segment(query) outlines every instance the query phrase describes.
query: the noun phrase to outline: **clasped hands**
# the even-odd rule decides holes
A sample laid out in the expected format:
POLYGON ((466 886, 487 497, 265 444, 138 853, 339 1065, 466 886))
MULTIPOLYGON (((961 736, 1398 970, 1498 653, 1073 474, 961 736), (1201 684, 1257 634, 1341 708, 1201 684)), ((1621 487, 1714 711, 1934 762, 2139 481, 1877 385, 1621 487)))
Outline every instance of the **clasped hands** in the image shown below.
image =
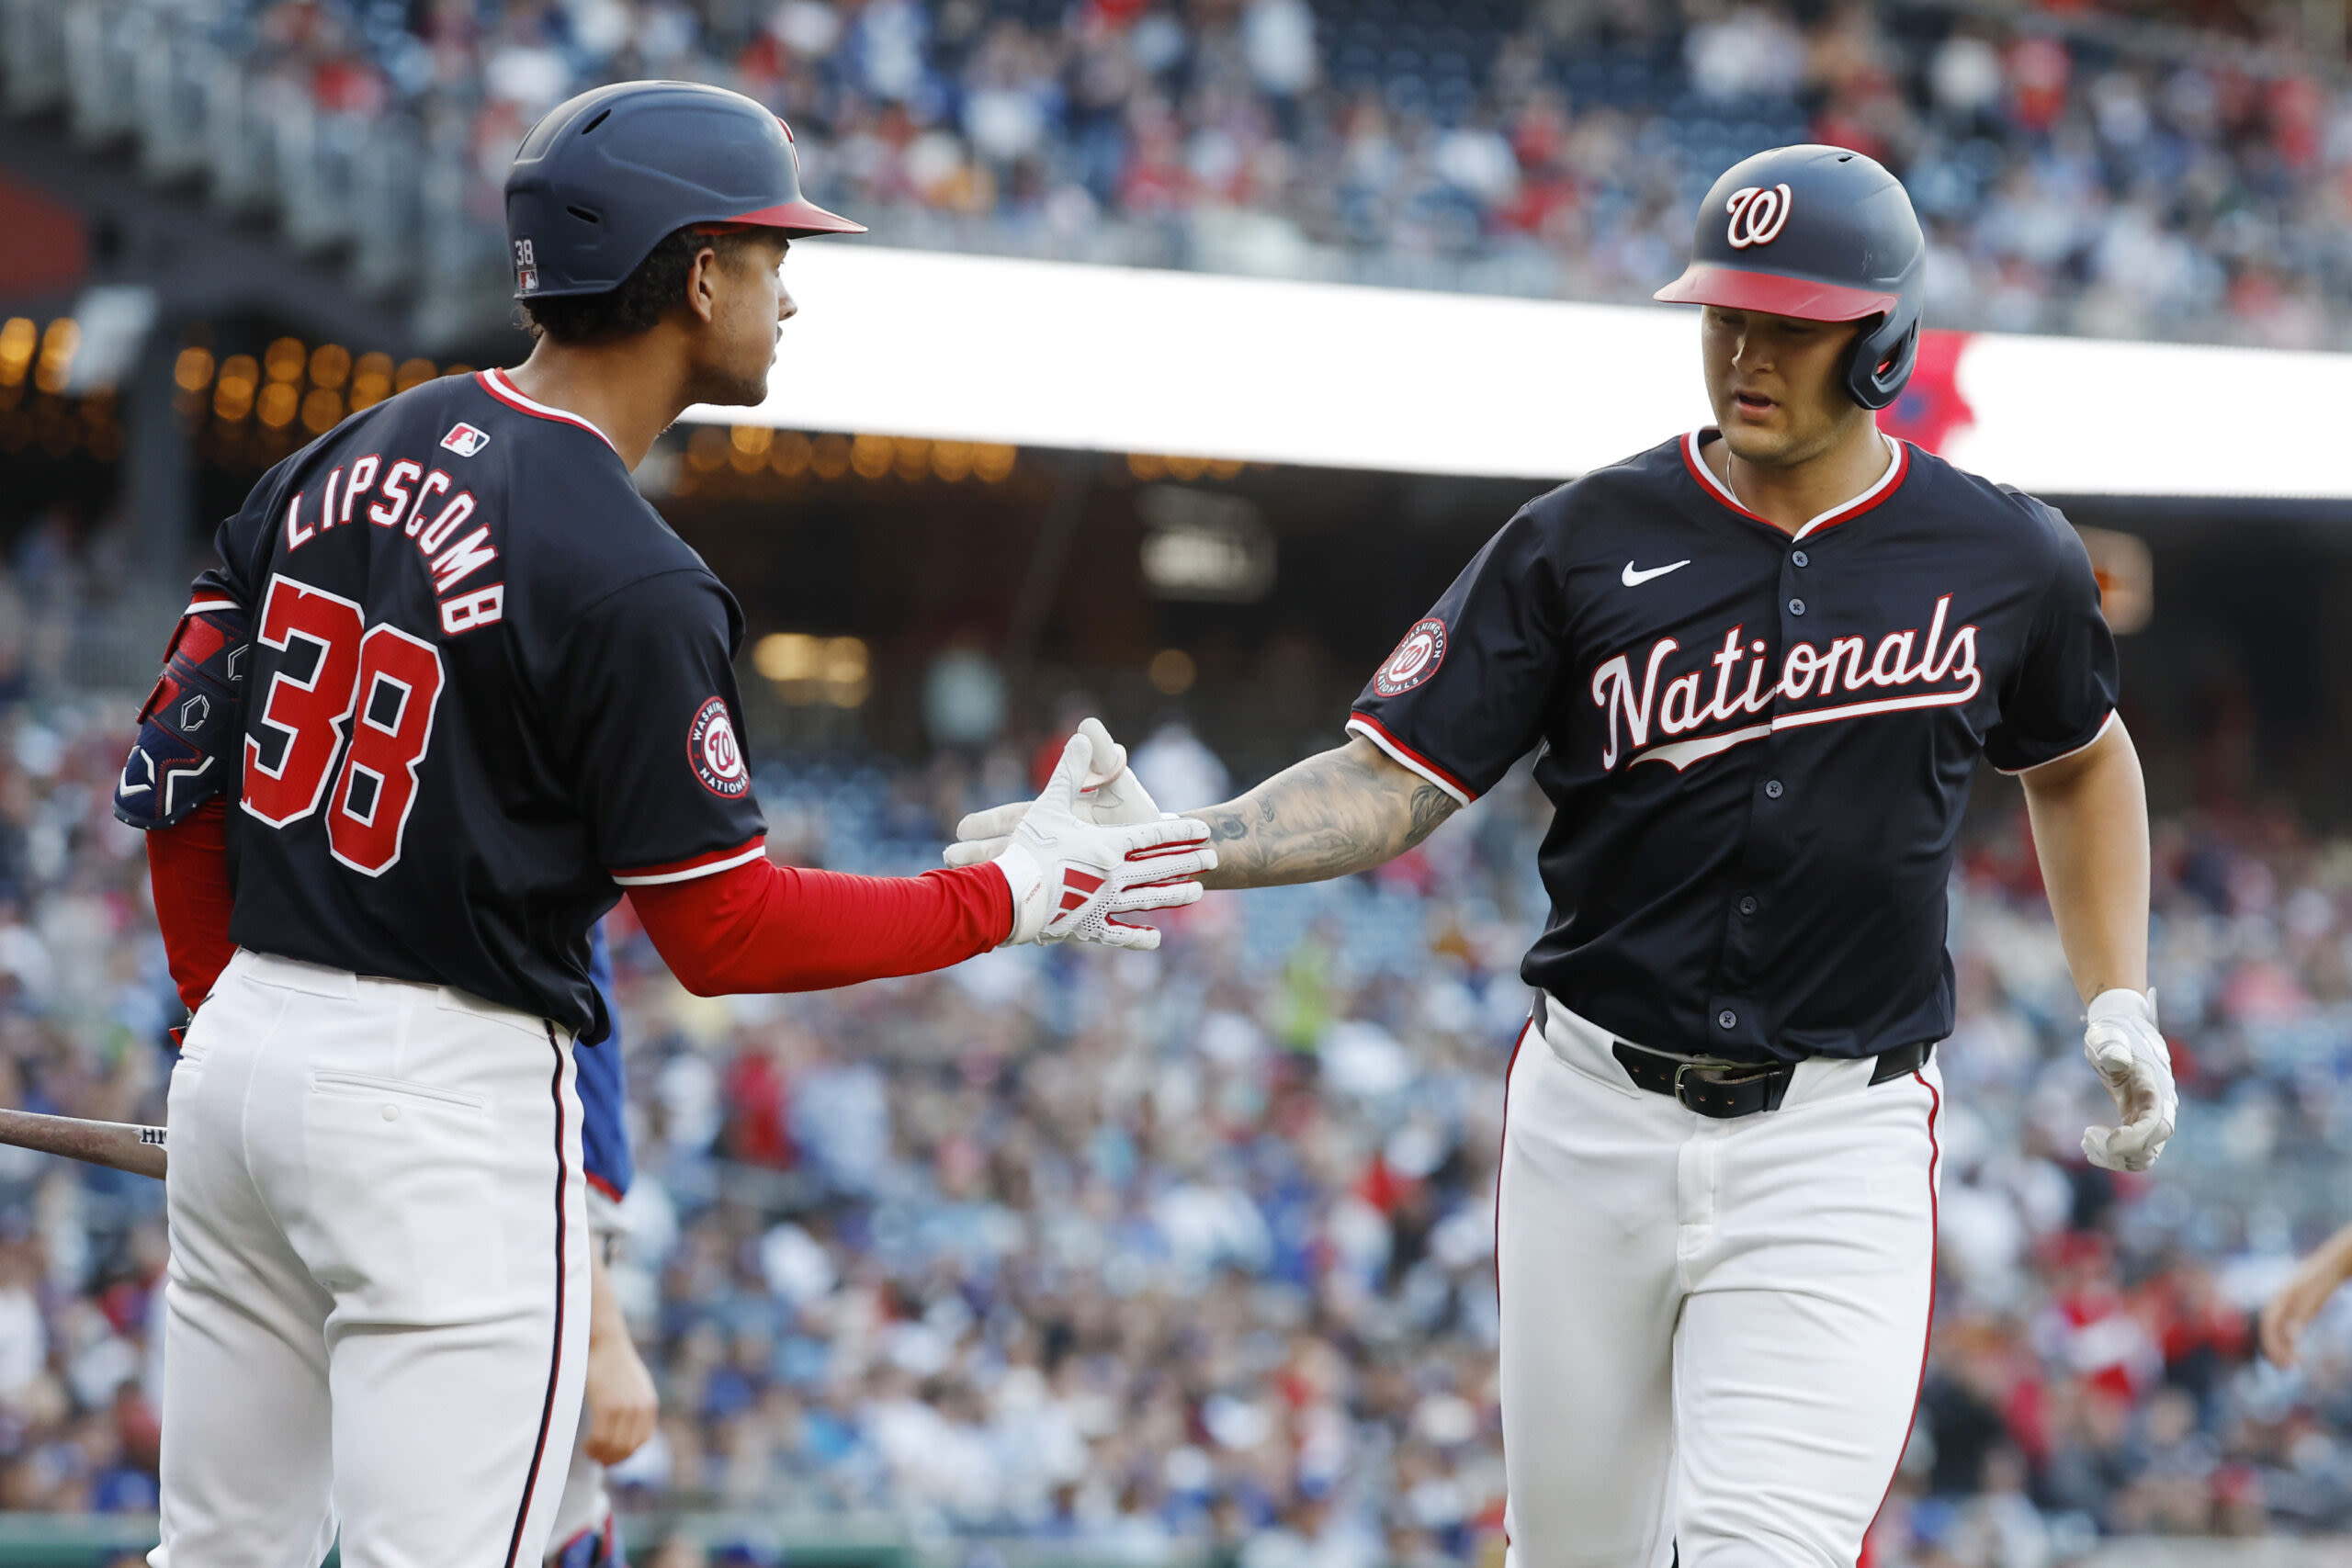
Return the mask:
POLYGON ((1161 812, 1126 766, 1126 755, 1099 721, 1089 717, 1070 739, 1046 788, 1034 802, 1011 804, 967 816, 958 825, 958 839, 944 854, 953 867, 994 863, 1011 887, 1015 919, 1005 944, 1079 941, 1130 949, 1154 949, 1160 931, 1120 916, 1190 905, 1203 895, 1199 875, 1218 864, 1206 823, 1161 812))

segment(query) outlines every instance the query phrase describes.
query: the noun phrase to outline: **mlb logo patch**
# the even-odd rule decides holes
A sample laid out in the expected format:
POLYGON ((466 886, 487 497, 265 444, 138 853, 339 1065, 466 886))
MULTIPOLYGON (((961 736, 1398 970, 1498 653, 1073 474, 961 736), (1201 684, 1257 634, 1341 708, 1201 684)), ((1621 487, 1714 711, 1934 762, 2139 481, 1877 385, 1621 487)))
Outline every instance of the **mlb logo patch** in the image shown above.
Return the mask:
POLYGON ((458 423, 444 436, 439 444, 442 447, 463 457, 474 456, 486 446, 490 438, 489 434, 464 423, 458 423))

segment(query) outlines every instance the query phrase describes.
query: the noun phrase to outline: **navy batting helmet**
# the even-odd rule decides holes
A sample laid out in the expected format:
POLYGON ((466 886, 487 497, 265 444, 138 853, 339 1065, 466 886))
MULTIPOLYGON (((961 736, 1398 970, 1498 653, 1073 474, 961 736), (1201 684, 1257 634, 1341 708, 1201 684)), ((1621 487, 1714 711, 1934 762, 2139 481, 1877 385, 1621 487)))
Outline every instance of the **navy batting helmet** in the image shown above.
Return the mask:
POLYGON ((1655 299, 1823 321, 1871 321, 1856 339, 1846 372, 1847 389, 1864 408, 1880 409, 1895 400, 1912 372, 1917 354, 1926 244, 1920 226, 1904 186, 1883 166, 1864 154, 1832 146, 1804 143, 1759 152, 1735 165, 1713 184, 1700 210, 1690 265, 1678 280, 1655 294, 1655 299))
POLYGON ((797 153, 788 126, 753 99, 718 88, 684 82, 643 81, 610 85, 569 99, 547 114, 524 139, 507 177, 504 197, 517 299, 601 294, 620 286, 669 233, 696 224, 741 224, 774 229, 788 236, 865 232, 864 226, 809 203, 801 195, 797 153))

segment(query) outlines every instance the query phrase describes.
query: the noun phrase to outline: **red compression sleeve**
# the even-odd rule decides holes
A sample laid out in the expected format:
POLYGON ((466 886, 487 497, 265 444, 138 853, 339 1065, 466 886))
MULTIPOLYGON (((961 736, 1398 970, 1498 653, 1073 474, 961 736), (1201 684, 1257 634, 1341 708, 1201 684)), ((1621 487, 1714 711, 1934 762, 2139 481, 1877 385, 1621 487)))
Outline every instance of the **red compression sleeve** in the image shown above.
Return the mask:
POLYGON ((630 902, 656 949, 686 989, 700 996, 820 989, 945 967, 999 945, 1012 930, 1012 899, 1004 876, 992 865, 928 872, 918 877, 874 877, 776 865, 762 857, 718 874, 681 882, 629 888, 630 902))
POLYGON ((145 835, 153 894, 171 973, 183 1003, 193 1012, 206 997, 235 950, 228 935, 232 903, 226 863, 226 803, 217 800, 205 803, 174 826, 153 829, 145 835))

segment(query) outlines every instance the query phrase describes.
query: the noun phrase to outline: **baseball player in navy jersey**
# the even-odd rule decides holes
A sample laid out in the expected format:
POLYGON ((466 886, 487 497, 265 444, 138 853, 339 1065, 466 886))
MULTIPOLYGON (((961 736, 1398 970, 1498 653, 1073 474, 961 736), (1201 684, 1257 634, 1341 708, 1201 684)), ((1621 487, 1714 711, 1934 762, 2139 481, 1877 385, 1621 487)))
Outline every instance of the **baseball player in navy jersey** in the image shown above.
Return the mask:
MULTIPOLYGON (((2086 1049, 2120 1118, 2085 1134, 2086 1155, 2109 1168, 2144 1170, 2171 1134, 2176 1097, 2145 976, 2149 852, 2141 770, 2117 713, 2117 658, 2082 545, 2052 508, 1881 434, 1872 414, 1900 392, 1917 351, 1924 240, 1901 185, 1860 153, 1808 145, 1759 153, 1723 175, 1701 209, 1691 267, 1659 298, 1701 305, 1702 361, 1716 423, 1559 488, 1520 510, 1374 674, 1348 723, 1353 739, 1204 812, 1221 857, 1209 886, 1261 886, 1362 872, 1410 848, 1527 754, 1556 815, 1540 852, 1552 917, 1522 967, 1537 1002, 1510 1070, 1497 1205, 1509 1535, 1516 1568, 1853 1564, 1896 1466, 1913 1415, 1930 1318, 1940 1083, 1931 1052, 1954 1024, 1945 892, 1964 801, 1980 756, 2022 779, 2058 934, 2087 1009, 2086 1049)), ((1019 810, 967 819, 956 859, 984 854, 1019 810)), ((1139 821, 1151 813, 1130 779, 1116 775, 1096 796, 1139 821)))
POLYGON ((269 472, 216 537, 220 565, 200 576, 122 772, 117 812, 147 830, 159 919, 190 1021, 172 1079, 160 1564, 215 1568, 319 1561, 338 1532, 350 1568, 517 1568, 546 1553, 580 1415, 590 1342, 590 1254, 576 1050, 607 1049, 608 1011, 589 977, 589 929, 624 891, 669 967, 699 994, 810 988, 940 967, 1007 942, 1083 940, 1148 948, 1158 934, 1120 916, 1191 902, 1214 856, 1200 823, 1101 824, 1079 816, 1090 743, 1079 739, 1001 855, 989 864, 893 880, 774 865, 743 754, 732 661, 743 625, 732 596, 636 492, 628 471, 687 406, 758 403, 791 305, 779 271, 791 239, 858 228, 802 198, 788 131, 752 99, 695 85, 635 82, 559 105, 524 141, 507 186, 515 290, 538 341, 523 367, 432 382, 354 416, 269 472))

